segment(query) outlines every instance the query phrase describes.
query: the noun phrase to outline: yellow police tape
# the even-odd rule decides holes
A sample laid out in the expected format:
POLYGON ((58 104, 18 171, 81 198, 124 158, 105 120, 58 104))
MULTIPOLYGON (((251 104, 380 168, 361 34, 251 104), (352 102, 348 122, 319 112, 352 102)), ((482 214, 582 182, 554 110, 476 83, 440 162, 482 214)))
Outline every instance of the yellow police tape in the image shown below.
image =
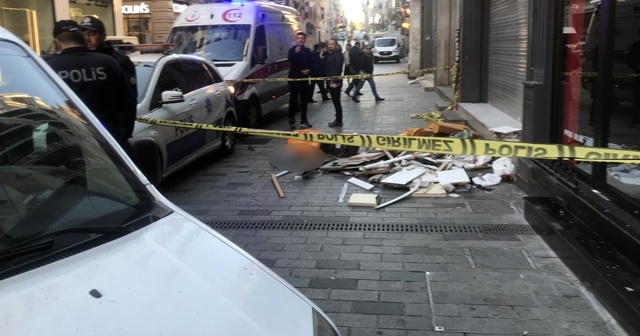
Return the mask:
POLYGON ((508 157, 546 159, 560 159, 582 161, 628 163, 640 163, 640 151, 630 150, 548 144, 539 144, 456 138, 378 135, 344 134, 320 134, 267 130, 193 123, 163 120, 140 117, 136 121, 154 125, 216 131, 232 132, 242 134, 288 139, 338 145, 343 145, 403 151, 422 152, 459 155, 471 155, 497 157, 508 157))
POLYGON ((293 78, 271 78, 251 79, 225 80, 229 83, 244 82, 256 82, 293 81, 306 81, 329 80, 352 79, 359 79, 375 77, 389 76, 403 74, 407 74, 417 72, 424 72, 448 69, 452 66, 440 66, 442 67, 426 68, 411 70, 401 71, 377 74, 370 74, 348 75, 337 76, 317 77, 293 78))

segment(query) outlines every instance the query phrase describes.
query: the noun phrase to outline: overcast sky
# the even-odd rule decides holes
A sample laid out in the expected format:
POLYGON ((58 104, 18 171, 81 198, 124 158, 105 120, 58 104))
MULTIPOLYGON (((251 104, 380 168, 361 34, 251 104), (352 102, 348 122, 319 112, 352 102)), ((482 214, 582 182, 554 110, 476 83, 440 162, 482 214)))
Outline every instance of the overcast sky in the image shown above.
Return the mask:
POLYGON ((363 18, 363 13, 362 4, 363 0, 341 0, 344 10, 345 15, 350 21, 357 22, 362 22, 363 18))

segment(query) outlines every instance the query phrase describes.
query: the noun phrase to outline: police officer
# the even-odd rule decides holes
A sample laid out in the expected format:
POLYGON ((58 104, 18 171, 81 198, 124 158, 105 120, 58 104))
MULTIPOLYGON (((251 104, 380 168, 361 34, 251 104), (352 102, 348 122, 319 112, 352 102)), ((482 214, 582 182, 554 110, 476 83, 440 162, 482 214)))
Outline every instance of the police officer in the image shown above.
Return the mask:
POLYGON ((137 91, 135 67, 129 57, 112 46, 110 42, 106 40, 107 35, 104 23, 100 20, 92 16, 85 16, 80 23, 80 30, 85 34, 87 45, 90 49, 110 56, 116 60, 124 72, 128 84, 129 96, 129 105, 127 109, 128 120, 125 124, 131 127, 125 131, 130 138, 135 121, 137 106, 137 91))
POLYGON ((132 125, 127 124, 128 120, 126 112, 129 96, 123 71, 113 58, 100 53, 92 52, 86 45, 86 40, 77 23, 72 20, 62 20, 55 23, 54 28, 54 42, 60 54, 47 60, 47 62, 88 107, 117 141, 122 145, 130 136, 127 130, 132 129, 132 125))

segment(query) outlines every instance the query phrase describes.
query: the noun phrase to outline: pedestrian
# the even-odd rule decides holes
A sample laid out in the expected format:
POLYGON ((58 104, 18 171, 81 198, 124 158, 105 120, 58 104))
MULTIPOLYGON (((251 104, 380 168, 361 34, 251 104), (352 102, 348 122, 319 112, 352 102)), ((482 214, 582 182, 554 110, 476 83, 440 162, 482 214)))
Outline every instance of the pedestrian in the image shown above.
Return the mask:
MULTIPOLYGON (((306 38, 306 34, 302 32, 298 32, 296 36, 296 45, 290 48, 288 52, 288 60, 290 65, 288 78, 296 79, 305 78, 309 78, 311 67, 313 63, 312 54, 311 50, 305 46, 306 38)), ((296 129, 295 118, 295 114, 299 109, 301 113, 301 124, 300 128, 310 128, 313 126, 308 122, 307 115, 307 103, 309 95, 309 88, 310 84, 308 80, 302 81, 289 81, 290 97, 288 111, 290 129, 296 129)))
MULTIPOLYGON (((327 67, 326 76, 341 76, 344 62, 344 59, 338 48, 337 39, 330 39, 328 42, 328 50, 326 58, 327 60, 327 67)), ((342 126, 342 108, 340 98, 340 94, 342 87, 343 79, 339 79, 335 80, 327 80, 327 85, 335 110, 335 120, 329 123, 329 127, 337 127, 342 126)))
MULTIPOLYGON (((314 45, 313 58, 313 65, 311 71, 311 77, 326 77, 326 43, 321 43, 314 45)), ((311 83, 309 93, 309 103, 313 103, 318 102, 313 99, 315 87, 317 85, 320 91, 322 98, 322 102, 331 100, 327 94, 327 89, 323 80, 313 80, 311 83)))
POLYGON ((127 119, 125 123, 129 129, 125 130, 130 138, 132 134, 137 112, 137 99, 138 95, 137 91, 136 74, 135 68, 129 57, 112 46, 110 42, 106 39, 107 35, 104 23, 99 19, 92 16, 85 16, 79 24, 80 30, 84 33, 89 49, 105 54, 115 59, 124 72, 127 83, 129 95, 127 110, 127 119))
MULTIPOLYGON (((346 43, 345 50, 343 53, 344 71, 344 75, 347 76, 352 74, 350 72, 349 69, 350 64, 349 59, 349 52, 351 48, 351 45, 346 43)), ((349 83, 349 80, 346 81, 349 83)))
MULTIPOLYGON (((350 66, 349 71, 351 75, 355 75, 359 74, 360 70, 360 61, 362 52, 361 51, 359 42, 355 42, 354 46, 350 48, 349 53, 349 61, 350 66)), ((351 81, 348 86, 345 90, 345 94, 351 96, 350 92, 354 88, 359 84, 359 79, 356 78, 351 81)))
POLYGON ((122 69, 112 57, 91 51, 86 45, 86 40, 77 23, 72 20, 62 20, 55 23, 53 33, 56 47, 60 54, 46 60, 51 67, 76 94, 100 121, 107 130, 123 147, 129 137, 128 132, 133 126, 127 124, 126 106, 128 95, 124 73, 122 69))
MULTIPOLYGON (((364 53, 361 58, 360 73, 363 74, 373 74, 374 64, 374 57, 371 52, 372 46, 370 45, 365 46, 364 53)), ((373 77, 368 77, 360 81, 356 89, 352 98, 352 101, 356 102, 360 102, 357 96, 360 96, 360 91, 366 82, 368 82, 375 97, 375 102, 380 102, 386 100, 378 95, 373 77)))

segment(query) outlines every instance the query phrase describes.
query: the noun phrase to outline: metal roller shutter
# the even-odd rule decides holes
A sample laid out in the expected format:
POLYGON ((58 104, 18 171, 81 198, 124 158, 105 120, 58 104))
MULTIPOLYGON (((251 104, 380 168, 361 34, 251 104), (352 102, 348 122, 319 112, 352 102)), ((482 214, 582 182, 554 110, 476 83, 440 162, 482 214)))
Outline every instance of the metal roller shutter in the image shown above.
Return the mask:
POLYGON ((523 82, 526 78, 526 73, 528 38, 528 25, 529 11, 528 0, 491 0, 490 35, 489 48, 488 99, 490 104, 518 120, 522 120, 523 98, 523 82))

